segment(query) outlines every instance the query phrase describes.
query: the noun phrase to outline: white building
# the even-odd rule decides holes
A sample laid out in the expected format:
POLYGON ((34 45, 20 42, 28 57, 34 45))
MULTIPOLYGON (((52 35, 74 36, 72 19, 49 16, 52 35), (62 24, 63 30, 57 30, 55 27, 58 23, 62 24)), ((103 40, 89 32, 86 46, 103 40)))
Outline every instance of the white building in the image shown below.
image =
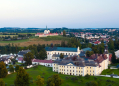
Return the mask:
POLYGON ((76 48, 62 47, 46 47, 45 49, 47 52, 47 60, 52 60, 50 59, 55 60, 60 58, 56 57, 53 56, 57 55, 60 55, 61 53, 67 56, 71 56, 80 54, 80 50, 78 46, 78 48, 76 48))

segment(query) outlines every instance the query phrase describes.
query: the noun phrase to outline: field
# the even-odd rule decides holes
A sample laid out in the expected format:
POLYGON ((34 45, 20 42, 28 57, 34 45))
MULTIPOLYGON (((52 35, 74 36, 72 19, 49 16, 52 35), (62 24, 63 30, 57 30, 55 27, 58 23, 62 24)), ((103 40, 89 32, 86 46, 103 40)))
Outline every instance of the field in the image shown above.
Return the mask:
POLYGON ((17 36, 19 35, 0 35, 0 37, 4 37, 7 36, 5 37, 11 36, 9 37, 17 36))
POLYGON ((61 44, 62 39, 63 40, 67 41, 71 38, 69 38, 61 36, 54 36, 42 37, 40 38, 38 37, 33 36, 28 39, 21 40, 11 41, 0 41, 0 45, 4 46, 5 45, 10 44, 8 43, 13 43, 14 45, 21 46, 27 46, 35 44, 45 44, 45 45, 53 43, 54 44, 61 44))
MULTIPOLYGON (((118 86, 119 84, 119 79, 112 78, 102 77, 91 76, 87 79, 84 77, 79 77, 78 75, 77 78, 77 80, 72 79, 75 77, 76 77, 76 76, 72 76, 60 74, 59 75, 64 81, 62 85, 60 86, 85 86, 86 82, 93 81, 97 81, 98 82, 99 81, 101 85, 99 86, 118 86)), ((26 70, 27 72, 27 74, 28 72, 30 76, 32 81, 35 81, 37 76, 39 75, 43 77, 44 77, 45 81, 49 78, 48 77, 52 76, 54 74, 58 74, 54 72, 52 72, 52 68, 50 68, 42 66, 38 66, 38 68, 31 68, 26 70)), ((7 77, 3 79, 7 85, 8 86, 12 85, 14 82, 14 78, 15 80, 16 73, 14 73, 7 76, 7 77)), ((35 85, 37 84, 33 83, 29 86, 37 86, 35 85)), ((43 85, 46 86, 46 85, 47 84, 43 85)))
POLYGON ((106 75, 115 74, 119 75, 119 69, 108 69, 104 70, 101 74, 104 75, 108 74, 106 75))

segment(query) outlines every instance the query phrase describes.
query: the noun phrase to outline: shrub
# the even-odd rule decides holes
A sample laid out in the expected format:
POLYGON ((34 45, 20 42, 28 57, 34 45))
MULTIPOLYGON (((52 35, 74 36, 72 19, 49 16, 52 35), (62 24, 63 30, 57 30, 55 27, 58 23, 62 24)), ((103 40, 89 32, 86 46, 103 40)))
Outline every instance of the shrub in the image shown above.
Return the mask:
POLYGON ((90 77, 90 75, 86 74, 85 77, 87 79, 91 78, 90 77))

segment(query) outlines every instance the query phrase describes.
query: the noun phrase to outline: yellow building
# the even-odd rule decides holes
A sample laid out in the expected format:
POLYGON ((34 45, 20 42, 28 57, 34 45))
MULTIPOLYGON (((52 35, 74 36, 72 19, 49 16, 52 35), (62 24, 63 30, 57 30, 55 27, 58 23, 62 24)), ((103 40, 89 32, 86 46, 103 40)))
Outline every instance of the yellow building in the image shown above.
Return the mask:
POLYGON ((63 74, 70 75, 74 75, 78 76, 80 75, 85 76, 86 74, 91 75, 99 75, 103 70, 108 68, 108 59, 107 55, 103 54, 94 54, 90 57, 88 58, 84 57, 86 58, 82 58, 78 56, 67 57, 67 58, 60 60, 62 59, 58 60, 55 60, 53 63, 53 71, 56 72, 63 74))

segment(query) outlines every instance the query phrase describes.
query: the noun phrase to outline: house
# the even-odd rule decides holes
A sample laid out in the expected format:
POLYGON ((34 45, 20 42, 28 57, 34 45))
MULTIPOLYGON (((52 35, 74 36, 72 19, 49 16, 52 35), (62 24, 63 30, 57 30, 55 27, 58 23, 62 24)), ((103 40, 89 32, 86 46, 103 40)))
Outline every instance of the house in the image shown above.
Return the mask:
POLYGON ((51 60, 45 60, 33 59, 32 62, 32 64, 37 64, 45 66, 52 67, 52 65, 53 61, 51 60))
POLYGON ((10 63, 11 61, 11 59, 6 57, 1 57, 0 60, 1 63, 2 61, 6 64, 10 63))
POLYGON ((31 50, 23 50, 18 52, 18 57, 23 57, 23 55, 29 52, 31 52, 31 50))
POLYGON ((101 43, 100 41, 96 41, 95 43, 94 41, 94 45, 102 44, 101 43))

